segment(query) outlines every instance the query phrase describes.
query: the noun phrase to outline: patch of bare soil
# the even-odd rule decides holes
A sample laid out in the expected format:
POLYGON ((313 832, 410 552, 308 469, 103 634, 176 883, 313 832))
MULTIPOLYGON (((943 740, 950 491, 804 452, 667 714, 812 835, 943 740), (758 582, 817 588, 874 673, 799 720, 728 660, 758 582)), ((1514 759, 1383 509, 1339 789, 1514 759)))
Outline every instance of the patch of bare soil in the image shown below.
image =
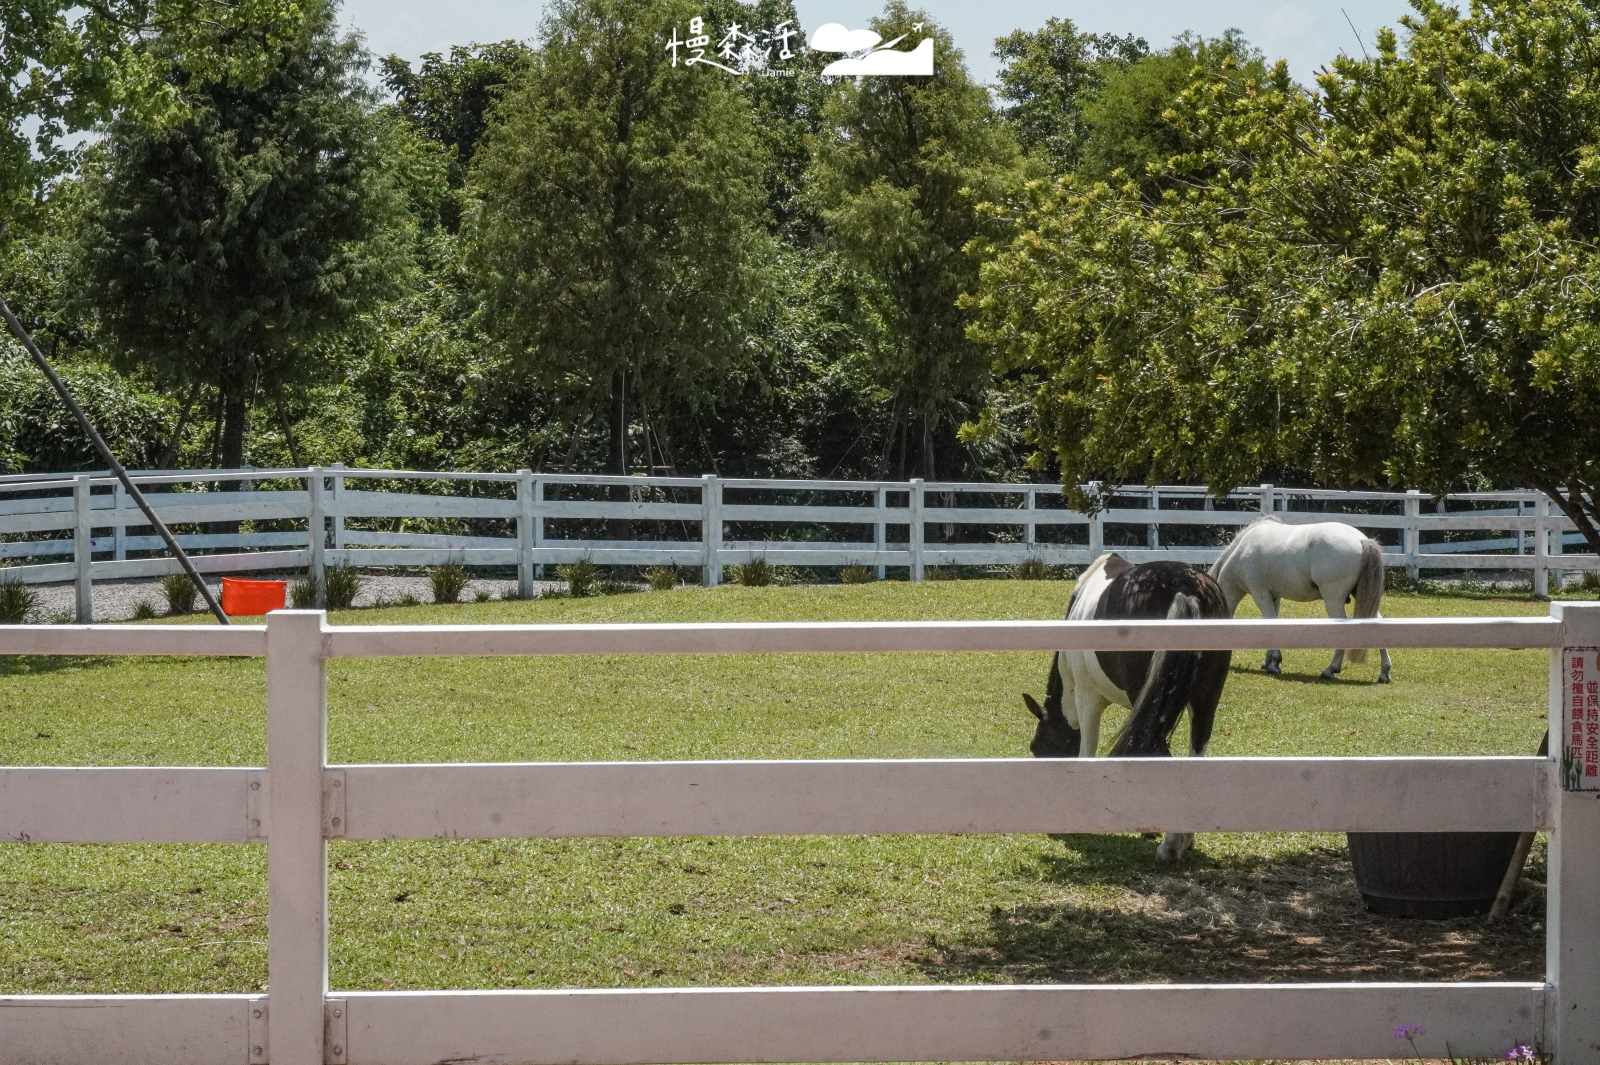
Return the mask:
POLYGON ((1169 982, 1538 980, 1544 973, 1543 861, 1537 852, 1508 917, 1492 925, 1480 917, 1424 921, 1375 915, 1365 911, 1344 848, 1324 848, 1287 857, 1211 859, 1195 855, 1174 871, 1132 870, 1116 880, 1083 881, 1081 863, 1051 876, 1064 888, 1058 898, 992 912, 986 934, 924 950, 917 962, 934 980, 954 981, 975 976, 1017 982, 1169 982))

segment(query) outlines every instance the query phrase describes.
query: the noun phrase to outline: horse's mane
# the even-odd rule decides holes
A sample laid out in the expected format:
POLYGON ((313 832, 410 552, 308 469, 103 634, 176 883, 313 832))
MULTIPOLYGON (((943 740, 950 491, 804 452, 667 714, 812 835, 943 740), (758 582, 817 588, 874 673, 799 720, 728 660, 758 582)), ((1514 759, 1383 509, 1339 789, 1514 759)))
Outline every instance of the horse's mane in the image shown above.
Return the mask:
POLYGON ((1245 527, 1234 535, 1232 539, 1223 549, 1216 560, 1211 564, 1210 572, 1213 576, 1218 573, 1226 562, 1228 562, 1240 546, 1245 535, 1252 528, 1259 524, 1268 522, 1282 524, 1282 519, 1273 514, 1262 514, 1255 518, 1245 527))

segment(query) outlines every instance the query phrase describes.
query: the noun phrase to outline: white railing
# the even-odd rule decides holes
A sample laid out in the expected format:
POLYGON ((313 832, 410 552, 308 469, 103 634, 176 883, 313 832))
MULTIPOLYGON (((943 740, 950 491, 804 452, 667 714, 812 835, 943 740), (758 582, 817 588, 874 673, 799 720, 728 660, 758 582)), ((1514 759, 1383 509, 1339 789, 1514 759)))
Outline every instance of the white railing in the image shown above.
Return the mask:
MULTIPOLYGON (((327 566, 427 566, 453 561, 475 566, 515 567, 524 598, 545 566, 587 559, 601 565, 673 565, 700 569, 707 584, 720 583, 724 567, 758 558, 793 566, 903 567, 918 581, 929 566, 1014 564, 1034 559, 1053 565, 1086 565, 1111 545, 1135 562, 1164 558, 1203 564, 1215 559, 1221 534, 1269 511, 1289 522, 1339 520, 1388 540, 1388 561, 1417 577, 1424 569, 1529 571, 1536 592, 1547 593, 1550 573, 1600 567, 1595 554, 1562 554, 1568 545, 1582 549, 1583 538, 1540 492, 1467 493, 1432 502, 1420 493, 1350 493, 1262 486, 1233 493, 1220 505, 1197 486, 1133 487, 1120 490, 1114 506, 1091 515, 1063 507, 1058 485, 602 476, 365 470, 336 468, 167 472, 135 475, 142 486, 197 486, 235 480, 246 490, 146 492, 168 525, 240 522, 294 526, 276 531, 181 534, 178 541, 195 552, 197 568, 211 574, 306 568, 320 579, 327 566), (556 536, 570 521, 660 523, 665 539, 581 539, 556 536), (497 525, 502 535, 363 528, 367 525, 427 523, 497 525), (365 482, 460 485, 489 495, 431 494, 355 487, 365 482), (795 540, 773 527, 797 524, 841 535, 871 529, 867 539, 795 540), (804 503, 760 504, 726 499, 761 492, 811 497, 804 503), (559 498, 563 493, 625 490, 627 500, 559 498), (957 533, 1004 533, 1005 542, 959 542, 957 533), (764 539, 728 539, 727 525, 763 530, 764 539), (1431 537, 1479 534, 1477 540, 1429 542, 1431 537)), ((9 569, 6 578, 32 583, 77 581, 80 623, 92 621, 92 581, 179 573, 154 535, 129 535, 145 521, 117 483, 102 474, 0 477, 0 559, 30 559, 9 569)))
MULTIPOLYGON (((0 838, 41 842, 262 842, 269 848, 269 995, 88 995, 0 997, 0 1064, 116 1062, 133 1065, 423 1065, 468 1060, 506 1065, 728 1062, 1026 1060, 1157 1057, 1228 1059, 1382 1058, 1399 1051, 1394 1026, 1420 1025, 1423 1055, 1500 1055, 1515 1042, 1536 1042, 1564 1064, 1597 1061, 1600 1018, 1600 795, 1563 791, 1558 761, 1525 757, 800 761, 535 764, 327 765, 326 664, 332 658, 387 656, 985 651, 1096 649, 1323 647, 1361 643, 1394 647, 1600 648, 1600 604, 1552 603, 1552 618, 1413 619, 1369 621, 1015 622, 330 628, 320 611, 280 611, 260 627, 0 627, 0 654, 204 654, 266 657, 268 763, 265 768, 0 768, 0 838), (668 988, 641 990, 330 992, 327 980, 327 840, 606 836, 1140 831, 1548 831, 1547 972, 1544 982, 1324 984, 668 988)), ((1552 653, 1551 718, 1559 727, 1563 681, 1552 653)))

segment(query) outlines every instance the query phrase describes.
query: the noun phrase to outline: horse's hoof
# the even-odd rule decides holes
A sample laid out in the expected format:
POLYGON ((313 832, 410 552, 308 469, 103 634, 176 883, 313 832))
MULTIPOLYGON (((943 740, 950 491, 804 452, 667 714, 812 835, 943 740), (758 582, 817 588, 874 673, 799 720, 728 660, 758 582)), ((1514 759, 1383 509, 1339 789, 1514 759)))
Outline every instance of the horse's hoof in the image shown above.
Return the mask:
POLYGON ((1337 672, 1330 669, 1326 669, 1320 674, 1320 678, 1324 680, 1332 680, 1336 678, 1337 672))
POLYGON ((1158 862, 1165 864, 1169 864, 1177 861, 1179 856, 1172 853, 1166 842, 1162 842, 1156 849, 1156 857, 1158 862))
POLYGON ((1388 673, 1381 673, 1377 679, 1377 684, 1388 684, 1392 682, 1391 677, 1388 673))
POLYGON ((1282 670, 1280 665, 1276 663, 1270 662, 1264 664, 1262 668, 1265 673, 1273 675, 1281 675, 1282 670))

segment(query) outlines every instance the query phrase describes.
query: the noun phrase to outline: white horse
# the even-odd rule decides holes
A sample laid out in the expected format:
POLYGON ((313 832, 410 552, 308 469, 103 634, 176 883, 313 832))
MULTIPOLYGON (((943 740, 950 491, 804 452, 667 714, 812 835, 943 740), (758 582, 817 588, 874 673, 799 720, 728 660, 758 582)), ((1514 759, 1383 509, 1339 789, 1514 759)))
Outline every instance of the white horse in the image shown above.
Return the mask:
MULTIPOLYGON (((1350 526, 1336 522, 1289 526, 1275 516, 1263 515, 1240 532, 1212 565, 1210 573, 1223 591, 1231 615, 1247 593, 1265 618, 1278 618, 1281 599, 1304 602, 1322 600, 1330 618, 1345 619, 1345 602, 1354 597, 1356 618, 1377 618, 1385 580, 1382 546, 1350 526)), ((1328 680, 1341 672, 1345 650, 1339 649, 1321 676, 1328 680)), ((1378 683, 1391 682, 1391 661, 1387 649, 1380 649, 1381 662, 1378 683)), ((1262 667, 1269 673, 1281 673, 1281 651, 1270 650, 1262 667)), ((1350 661, 1361 663, 1367 654, 1364 649, 1350 649, 1350 661)))

